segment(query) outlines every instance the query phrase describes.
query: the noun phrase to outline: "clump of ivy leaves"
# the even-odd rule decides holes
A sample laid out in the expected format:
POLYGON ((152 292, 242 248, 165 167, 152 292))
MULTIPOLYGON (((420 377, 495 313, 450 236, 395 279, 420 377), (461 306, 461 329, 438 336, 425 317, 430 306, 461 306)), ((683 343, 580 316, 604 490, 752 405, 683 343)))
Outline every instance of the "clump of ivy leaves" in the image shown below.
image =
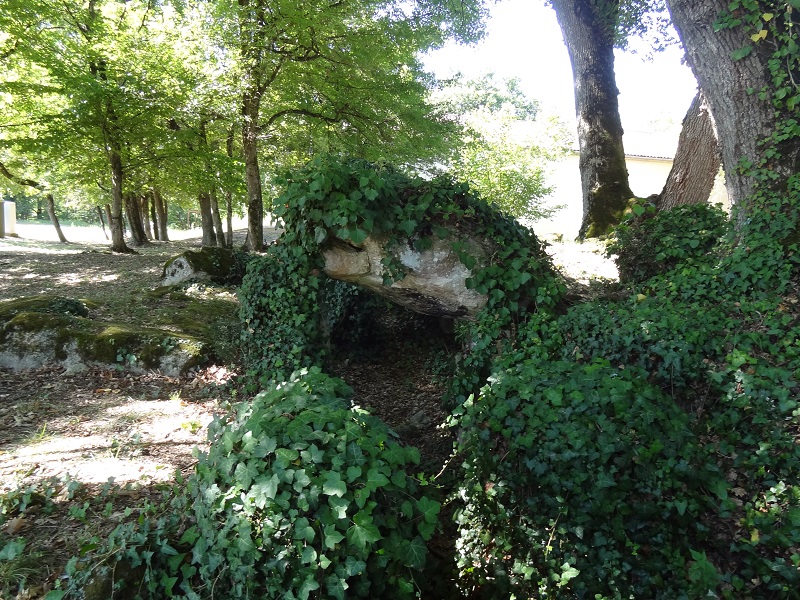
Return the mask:
MULTIPOLYGON (((481 200, 469 187, 446 176, 430 180, 410 176, 390 165, 321 155, 301 169, 278 180, 285 192, 274 201, 274 213, 285 223, 285 232, 274 246, 270 247, 265 257, 251 264, 240 291, 242 317, 249 376, 261 382, 284 377, 295 369, 325 362, 328 325, 323 307, 336 307, 336 297, 324 283, 322 248, 332 236, 359 247, 369 235, 382 238, 391 250, 409 245, 419 252, 432 248, 434 239, 449 239, 461 262, 472 272, 465 286, 487 296, 487 307, 466 330, 472 346, 453 385, 454 395, 463 401, 480 381, 480 372, 497 350, 495 343, 530 310, 553 311, 564 292, 542 244, 531 231, 481 200), (479 264, 462 239, 470 233, 490 243, 493 252, 486 264, 479 264)), ((399 259, 390 255, 383 264, 385 285, 401 280, 406 273, 399 259)))

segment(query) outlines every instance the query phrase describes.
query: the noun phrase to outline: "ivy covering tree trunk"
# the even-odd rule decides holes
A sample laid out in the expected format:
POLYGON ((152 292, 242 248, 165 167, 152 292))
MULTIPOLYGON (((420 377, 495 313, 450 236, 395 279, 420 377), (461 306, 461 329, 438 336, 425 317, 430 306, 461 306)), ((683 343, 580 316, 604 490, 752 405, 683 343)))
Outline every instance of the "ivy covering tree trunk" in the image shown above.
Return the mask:
POLYGON ((721 160, 714 121, 704 95, 698 90, 684 119, 676 153, 665 185, 659 197, 658 206, 659 210, 666 210, 682 205, 704 203, 708 201, 721 160))
POLYGON ((583 202, 583 217, 579 235, 580 239, 604 235, 615 225, 619 223, 629 200, 633 195, 629 186, 622 136, 623 132, 619 113, 618 94, 614 70, 614 53, 616 24, 619 8, 619 1, 571 0, 552 0, 572 64, 580 156, 580 168, 583 202))

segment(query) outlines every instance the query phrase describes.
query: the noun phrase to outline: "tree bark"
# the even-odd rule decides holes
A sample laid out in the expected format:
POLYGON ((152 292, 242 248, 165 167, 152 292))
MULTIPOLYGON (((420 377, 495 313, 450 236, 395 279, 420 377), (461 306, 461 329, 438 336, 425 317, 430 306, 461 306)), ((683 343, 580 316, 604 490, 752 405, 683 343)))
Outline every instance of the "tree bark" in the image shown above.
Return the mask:
POLYGON ((198 196, 198 202, 201 216, 202 236, 202 246, 216 246, 216 239, 211 211, 211 202, 209 192, 201 192, 198 196))
POLYGON ((551 0, 569 53, 573 72, 580 158, 579 162, 583 201, 583 217, 578 239, 604 235, 620 221, 629 200, 633 195, 630 189, 622 139, 623 133, 619 112, 618 95, 614 70, 614 35, 619 1, 613 0, 604 3, 608 9, 601 12, 595 0, 551 0))
POLYGON ((106 230, 105 221, 104 217, 103 210, 100 206, 97 206, 96 208, 103 232, 106 239, 108 240, 108 234, 106 230))
POLYGON ((112 238, 111 250, 115 252, 128 253, 132 253, 132 251, 126 244, 124 237, 123 206, 124 205, 123 190, 123 181, 124 173, 122 160, 120 151, 116 144, 112 141, 107 148, 107 153, 111 174, 112 187, 111 185, 112 199, 109 226, 111 230, 112 238))
POLYGON ((166 203, 163 199, 158 188, 154 187, 152 190, 152 194, 153 204, 155 208, 156 216, 156 225, 159 232, 158 240, 162 241, 169 241, 167 227, 168 213, 166 203))
POLYGON ((152 240, 154 239, 152 227, 151 228, 150 212, 149 193, 144 193, 139 197, 140 205, 140 212, 144 231, 148 240, 152 240))
POLYGON ((659 197, 658 206, 659 210, 667 210, 681 205, 706 203, 713 187, 715 178, 721 164, 721 160, 714 121, 704 95, 698 91, 684 119, 675 157, 665 185, 659 197))
MULTIPOLYGON (((716 123, 728 193, 732 206, 738 207, 738 225, 740 229, 747 222, 749 209, 747 200, 756 188, 756 179, 744 169, 738 169, 741 160, 757 165, 763 159, 760 142, 771 134, 777 124, 776 109, 767 97, 766 101, 758 98, 758 91, 774 89, 768 65, 774 50, 768 43, 754 44, 742 27, 726 28, 716 31, 713 25, 723 11, 728 9, 728 0, 666 0, 673 22, 686 49, 688 61, 708 101, 716 123), (733 60, 730 54, 746 46, 753 46, 754 50, 744 58, 733 60)), ((781 156, 769 160, 769 167, 775 176, 770 185, 776 189, 784 189, 788 178, 800 167, 800 148, 795 139, 780 152, 781 156)))
POLYGON ((55 229, 60 242, 65 243, 68 241, 62 232, 59 220, 56 213, 54 198, 51 193, 47 193, 46 197, 47 203, 47 211, 50 219, 55 229))
POLYGON ((210 193, 209 197, 210 201, 211 214, 216 238, 216 245, 220 247, 226 247, 226 243, 222 220, 219 207, 216 188, 213 188, 210 193))
POLYGON ((142 222, 142 217, 140 209, 139 199, 135 193, 127 192, 125 199, 125 206, 131 233, 132 246, 142 246, 147 245, 149 241, 146 235, 142 222))
MULTIPOLYGON (((226 206, 226 224, 227 228, 226 235, 226 248, 233 248, 233 237, 232 218, 233 214, 232 199, 232 193, 230 190, 226 190, 225 194, 226 206)), ((234 155, 233 153, 234 135, 235 131, 234 127, 231 127, 226 142, 226 152, 228 157, 232 159, 234 155)))
POLYGON ((260 94, 252 90, 244 93, 243 109, 242 113, 244 118, 243 127, 243 152, 245 164, 245 171, 247 195, 248 227, 247 248, 254 251, 262 250, 263 245, 263 223, 264 215, 261 179, 258 158, 258 150, 257 141, 259 128, 258 123, 260 108, 260 94))

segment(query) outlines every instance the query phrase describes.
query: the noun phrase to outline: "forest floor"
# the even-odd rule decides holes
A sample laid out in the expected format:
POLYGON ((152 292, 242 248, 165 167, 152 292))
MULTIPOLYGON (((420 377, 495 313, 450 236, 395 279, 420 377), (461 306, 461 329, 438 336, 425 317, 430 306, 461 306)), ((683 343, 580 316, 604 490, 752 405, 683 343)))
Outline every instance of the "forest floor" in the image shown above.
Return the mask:
MULTIPOLYGON (((136 373, 111 365, 71 374, 58 365, 16 372, 0 368, 0 600, 43 598, 58 580, 68 559, 107 535, 119 523, 135 519, 145 502, 157 502, 176 482, 176 472, 189 476, 195 462, 195 453, 207 447, 207 424, 237 398, 235 359, 228 364, 209 364, 180 377, 167 377, 154 372, 136 373)), ((0 301, 47 294, 92 301, 90 319, 151 325, 155 314, 144 292, 159 287, 162 267, 169 258, 200 245, 199 238, 154 243, 131 255, 111 254, 107 245, 95 242, 62 244, 30 239, 0 238, 0 301)), ((372 410, 399 433, 404 442, 420 447, 424 468, 433 474, 446 467, 452 444, 449 432, 439 427, 447 413, 440 403, 445 388, 437 373, 437 356, 454 350, 447 347, 447 335, 431 336, 416 323, 387 325, 374 348, 336 356, 331 369, 355 389, 355 403, 372 410)), ((597 244, 553 243, 549 249, 556 263, 574 279, 585 282, 594 278, 615 279, 615 269, 597 244)), ((235 303, 235 289, 215 291, 235 303)), ((278 231, 265 230, 265 239, 276 239, 278 231)))

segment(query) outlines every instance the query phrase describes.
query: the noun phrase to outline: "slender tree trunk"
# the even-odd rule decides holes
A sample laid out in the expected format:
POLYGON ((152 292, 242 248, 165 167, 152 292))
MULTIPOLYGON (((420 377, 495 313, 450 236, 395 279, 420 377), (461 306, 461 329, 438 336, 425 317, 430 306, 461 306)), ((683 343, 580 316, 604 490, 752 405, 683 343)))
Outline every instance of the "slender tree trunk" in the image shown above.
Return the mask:
POLYGON ((140 213, 144 231, 148 240, 153 240, 154 238, 150 218, 150 212, 149 193, 142 193, 139 198, 140 206, 140 213))
POLYGON ((61 229, 60 223, 56 213, 54 199, 52 194, 48 193, 46 196, 47 204, 47 211, 50 219, 55 229, 60 242, 65 243, 68 241, 64 235, 61 229))
POLYGON ((96 208, 103 232, 106 239, 107 240, 109 239, 108 234, 106 230, 105 222, 103 213, 103 209, 99 206, 96 207, 96 208))
POLYGON ((216 188, 212 188, 209 198, 210 202, 211 213, 216 239, 216 245, 220 247, 225 247, 226 245, 224 231, 217 196, 216 188))
POLYGON ((243 149, 247 194, 248 227, 247 246, 249 250, 260 251, 263 246, 263 223, 264 215, 261 179, 258 158, 258 148, 257 141, 259 128, 258 124, 260 109, 260 94, 249 91, 244 94, 243 111, 243 149))
POLYGON ((668 210, 680 205, 706 203, 713 187, 715 178, 720 167, 721 160, 714 121, 704 95, 698 91, 684 119, 675 157, 665 185, 659 197, 658 206, 659 210, 668 210))
MULTIPOLYGON (((15 183, 22 186, 31 187, 43 192, 47 189, 43 183, 14 174, 0 161, 0 174, 15 183)), ((47 208, 50 219, 53 224, 59 239, 63 243, 68 242, 61 229, 60 224, 55 211, 55 206, 54 199, 51 193, 46 192, 47 208)), ((41 207, 40 200, 37 199, 37 219, 41 217, 41 207)), ((4 209, 0 208, 3 212, 0 216, 0 224, 4 220, 4 209)))
POLYGON ((120 151, 112 144, 108 149, 108 158, 111 171, 112 189, 112 202, 110 208, 110 220, 109 220, 112 237, 112 243, 111 248, 113 252, 132 253, 132 251, 126 244, 124 237, 123 207, 124 203, 123 194, 123 179, 124 173, 120 151))
MULTIPOLYGON (((232 199, 232 193, 230 190, 226 190, 225 194, 226 204, 226 222, 227 227, 226 238, 226 248, 233 248, 233 237, 232 218, 233 214, 232 199)), ((228 157, 232 159, 234 155, 233 152, 234 138, 235 128, 232 126, 229 131, 226 143, 226 152, 228 157)))
POLYGON ((149 217, 152 224, 154 239, 160 241, 160 235, 158 227, 158 221, 156 209, 152 191, 148 192, 150 200, 149 205, 150 214, 149 212, 149 217))
MULTIPOLYGON (((776 124, 776 107, 768 100, 758 99, 758 91, 774 89, 768 65, 774 51, 769 43, 754 43, 742 27, 715 30, 714 24, 722 12, 728 10, 728 0, 666 0, 673 22, 686 48, 688 61, 709 103, 717 128, 727 189, 732 206, 739 206, 738 225, 740 229, 748 220, 749 204, 747 200, 755 189, 756 179, 738 167, 741 159, 757 165, 763 157, 760 142, 770 135, 776 124), (731 54, 746 46, 752 46, 754 51, 739 60, 732 60, 731 54)), ((781 150, 779 157, 770 158, 769 166, 775 177, 770 186, 784 191, 787 179, 800 168, 800 148, 795 139, 781 150)))
POLYGON ((583 200, 583 217, 579 235, 580 239, 604 235, 615 225, 619 223, 629 200, 633 195, 630 189, 622 139, 623 133, 619 112, 618 95, 614 70, 614 35, 619 0, 609 0, 603 3, 608 9, 601 13, 596 0, 552 0, 572 64, 580 156, 579 162, 583 200))
POLYGON ((131 233, 132 246, 143 246, 148 244, 149 242, 142 224, 142 218, 139 200, 136 193, 128 192, 125 197, 125 206, 131 233))
POLYGON ((202 236, 202 246, 216 246, 216 239, 211 212, 211 202, 209 192, 201 192, 198 196, 198 202, 201 216, 202 236))
POLYGON ((159 235, 158 239, 162 241, 169 241, 167 227, 168 212, 166 203, 160 193, 160 190, 155 186, 152 191, 153 204, 155 208, 157 228, 159 232, 159 235))

